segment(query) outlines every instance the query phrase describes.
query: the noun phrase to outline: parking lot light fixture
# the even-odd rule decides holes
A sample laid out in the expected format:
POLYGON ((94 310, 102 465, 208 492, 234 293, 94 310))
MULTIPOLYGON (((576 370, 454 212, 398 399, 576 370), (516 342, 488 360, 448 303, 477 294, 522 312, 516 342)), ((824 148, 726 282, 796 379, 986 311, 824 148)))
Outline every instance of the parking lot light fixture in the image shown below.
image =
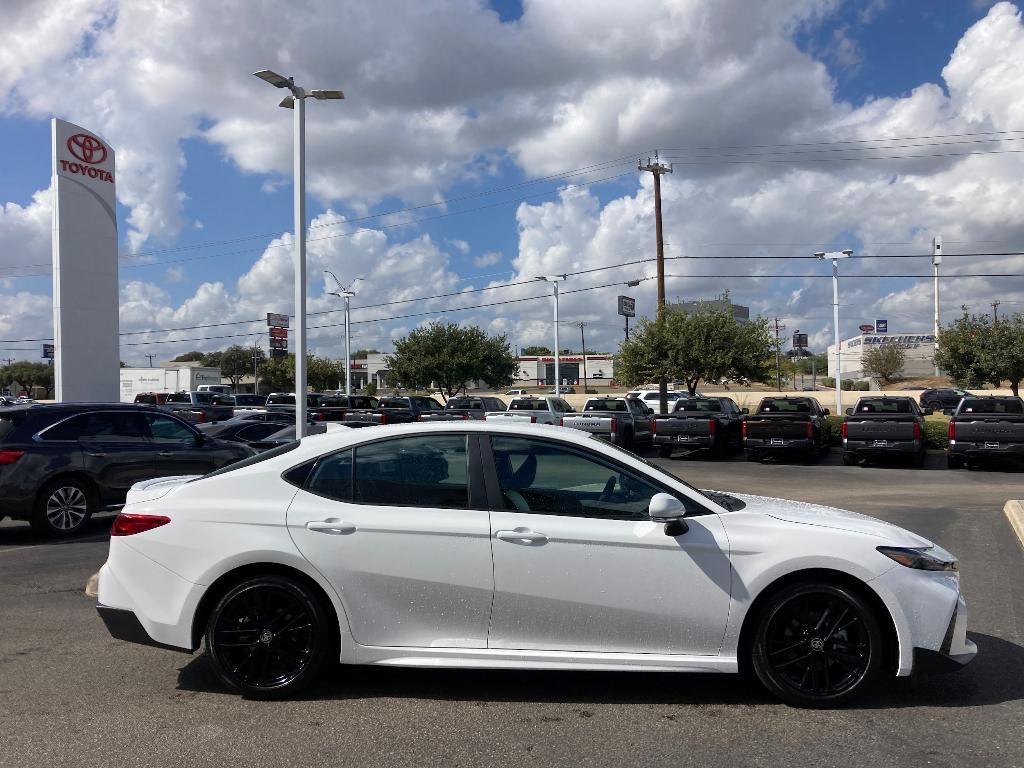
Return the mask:
POLYGON ((552 284, 553 292, 553 312, 554 334, 554 362, 555 394, 559 396, 561 387, 560 370, 559 331, 558 327, 559 321, 559 308, 558 304, 559 288, 559 283, 564 281, 568 278, 566 274, 558 275, 538 276, 534 279, 547 282, 552 284))
POLYGON ((840 361, 841 363, 839 317, 838 280, 838 260, 851 257, 853 252, 850 248, 835 252, 815 252, 814 256, 820 260, 831 259, 833 275, 833 316, 835 353, 834 357, 835 363, 834 379, 835 389, 835 415, 842 415, 841 380, 840 361))
POLYGON ((351 281, 348 286, 343 286, 331 270, 323 270, 328 275, 334 280, 337 289, 326 291, 330 295, 341 297, 345 299, 345 350, 346 354, 345 373, 346 396, 351 396, 351 368, 350 319, 350 299, 356 295, 353 289, 355 283, 363 279, 358 277, 351 281))
POLYGON ((307 91, 296 84, 293 77, 285 77, 270 70, 261 70, 252 74, 277 88, 288 88, 292 94, 280 102, 279 106, 294 109, 293 163, 294 175, 294 205, 295 233, 294 237, 295 325, 294 333, 296 412, 296 438, 300 439, 307 434, 306 416, 307 368, 306 297, 306 273, 305 174, 305 118, 304 103, 306 98, 327 99, 343 99, 342 91, 330 90, 307 91))

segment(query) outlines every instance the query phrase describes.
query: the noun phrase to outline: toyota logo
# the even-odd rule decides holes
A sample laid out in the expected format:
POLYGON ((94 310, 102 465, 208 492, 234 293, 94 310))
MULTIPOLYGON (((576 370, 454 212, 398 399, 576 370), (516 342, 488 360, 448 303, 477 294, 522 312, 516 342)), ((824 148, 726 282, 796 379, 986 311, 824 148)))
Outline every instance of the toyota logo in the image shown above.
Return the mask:
POLYGON ((85 163, 96 165, 104 162, 107 157, 107 150, 103 143, 91 135, 81 133, 71 136, 67 141, 67 148, 75 158, 85 163))

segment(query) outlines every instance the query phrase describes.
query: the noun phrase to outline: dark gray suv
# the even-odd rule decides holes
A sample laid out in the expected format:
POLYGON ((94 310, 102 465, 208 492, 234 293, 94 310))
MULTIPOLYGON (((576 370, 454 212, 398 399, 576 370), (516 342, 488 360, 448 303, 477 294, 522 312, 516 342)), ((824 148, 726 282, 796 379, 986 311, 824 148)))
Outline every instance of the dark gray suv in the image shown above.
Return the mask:
POLYGON ((204 474, 256 453, 246 445, 208 438, 177 417, 148 406, 125 404, 37 404, 0 410, 0 516, 29 521, 37 532, 51 536, 66 536, 80 530, 94 513, 122 506, 128 489, 136 482, 162 476, 204 474))

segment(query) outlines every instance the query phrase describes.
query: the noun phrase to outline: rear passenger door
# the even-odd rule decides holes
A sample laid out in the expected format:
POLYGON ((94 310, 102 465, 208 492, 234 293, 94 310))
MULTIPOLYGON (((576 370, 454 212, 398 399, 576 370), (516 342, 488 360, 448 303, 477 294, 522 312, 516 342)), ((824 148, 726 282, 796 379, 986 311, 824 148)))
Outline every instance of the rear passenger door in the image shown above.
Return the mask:
POLYGON ((153 462, 152 477, 179 475, 195 475, 204 474, 218 468, 215 451, 210 445, 200 445, 197 433, 178 420, 165 415, 153 414, 145 414, 151 443, 151 454, 153 462))

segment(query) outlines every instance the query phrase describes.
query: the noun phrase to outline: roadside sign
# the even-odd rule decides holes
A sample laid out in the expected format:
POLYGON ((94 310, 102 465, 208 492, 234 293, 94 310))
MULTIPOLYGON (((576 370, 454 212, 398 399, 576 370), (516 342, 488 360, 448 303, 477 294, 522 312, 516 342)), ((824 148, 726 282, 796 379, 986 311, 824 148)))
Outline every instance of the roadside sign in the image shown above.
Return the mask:
POLYGON ((288 343, 287 338, 271 338, 269 343, 271 349, 287 349, 288 343))
POLYGON ((887 319, 880 319, 876 320, 875 327, 875 333, 887 333, 887 319))
POLYGON ((635 317, 635 298, 621 295, 618 298, 618 314, 627 317, 635 317))
POLYGON ((868 324, 863 324, 859 326, 859 330, 863 333, 873 333, 875 329, 874 325, 868 324))
POLYGON ((55 346, 52 344, 42 344, 42 359, 54 359, 55 353, 55 346))
POLYGON ((805 349, 808 345, 808 333, 795 332, 793 335, 792 345, 794 349, 805 349))
POLYGON ((267 325, 271 327, 289 328, 289 315, 284 314, 267 313, 267 325))
POLYGON ((281 327, 271 327, 269 330, 269 335, 271 339, 288 339, 288 329, 281 327))
POLYGON ((270 350, 270 358, 282 358, 287 356, 287 349, 272 348, 270 350))

